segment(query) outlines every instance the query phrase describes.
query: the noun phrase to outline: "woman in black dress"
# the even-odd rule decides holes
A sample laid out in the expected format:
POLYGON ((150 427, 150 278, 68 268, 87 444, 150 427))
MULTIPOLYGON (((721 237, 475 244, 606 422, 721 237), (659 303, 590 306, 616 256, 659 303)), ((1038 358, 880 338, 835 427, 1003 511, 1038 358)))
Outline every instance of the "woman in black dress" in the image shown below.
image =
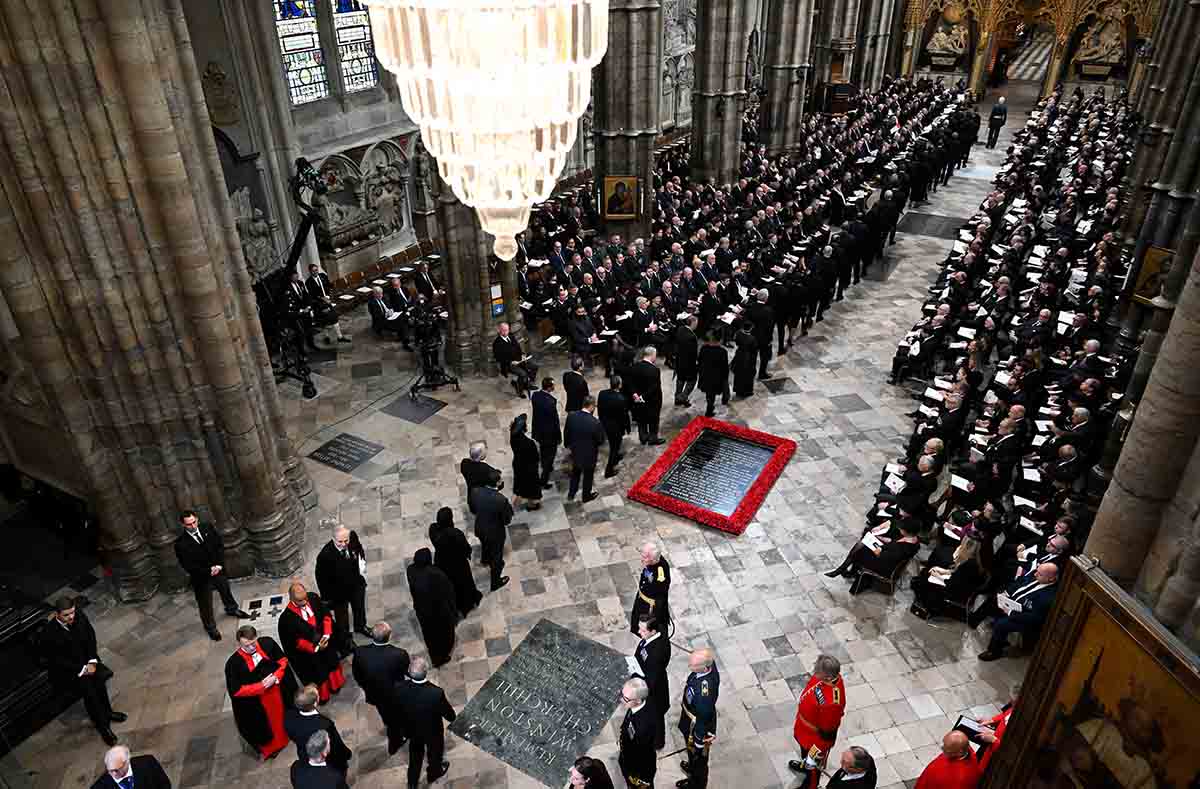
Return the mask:
POLYGON ((891 578, 895 570, 910 560, 920 550, 920 542, 917 533, 918 524, 911 519, 896 519, 891 523, 893 537, 881 532, 883 525, 870 532, 880 542, 878 547, 870 548, 862 541, 855 544, 842 564, 834 570, 826 573, 827 578, 840 576, 852 579, 851 594, 857 594, 870 588, 872 584, 871 577, 862 573, 864 569, 884 578, 891 578))
POLYGON ((969 600, 971 596, 986 586, 989 576, 984 561, 983 544, 980 539, 981 534, 971 526, 964 530, 963 538, 949 564, 928 567, 912 580, 912 588, 916 597, 909 610, 925 620, 945 612, 947 602, 962 604, 969 600))
POLYGON ((732 364, 732 370, 734 382, 734 394, 739 397, 749 397, 753 395, 757 361, 757 342, 750 330, 749 324, 744 321, 740 325, 735 338, 736 349, 732 364))
POLYGON ((542 491, 540 468, 540 453, 538 444, 527 435, 527 415, 521 414, 514 419, 510 427, 510 444, 513 455, 513 478, 514 508, 523 499, 526 503, 526 509, 533 511, 541 507, 542 491))
POLYGON ((429 538, 435 550, 434 565, 443 571, 449 578, 454 587, 456 607, 463 617, 480 604, 482 596, 475 583, 470 564, 472 548, 463 532, 454 525, 453 512, 449 507, 442 507, 437 514, 437 522, 429 527, 429 538))

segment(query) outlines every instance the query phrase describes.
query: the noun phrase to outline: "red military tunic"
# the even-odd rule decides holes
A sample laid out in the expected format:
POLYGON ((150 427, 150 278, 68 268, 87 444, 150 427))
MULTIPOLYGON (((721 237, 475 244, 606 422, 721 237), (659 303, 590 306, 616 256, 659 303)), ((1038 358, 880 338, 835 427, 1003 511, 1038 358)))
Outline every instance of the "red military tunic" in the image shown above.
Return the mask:
POLYGON ((806 757, 811 756, 819 765, 823 765, 836 740, 838 729, 845 711, 846 700, 844 682, 840 675, 832 683, 815 675, 810 678, 800 697, 794 724, 794 737, 806 757))
POLYGON ((943 752, 926 767, 918 779, 915 789, 975 789, 982 774, 980 763, 972 752, 966 758, 950 760, 943 752))

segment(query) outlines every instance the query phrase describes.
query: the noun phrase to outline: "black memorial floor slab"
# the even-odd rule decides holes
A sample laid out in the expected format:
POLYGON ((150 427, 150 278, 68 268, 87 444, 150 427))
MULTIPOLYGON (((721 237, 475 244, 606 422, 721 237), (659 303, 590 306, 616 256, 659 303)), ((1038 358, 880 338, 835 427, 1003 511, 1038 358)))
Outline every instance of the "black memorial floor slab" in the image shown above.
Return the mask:
POLYGON ((408 394, 404 394, 380 410, 387 414, 415 424, 421 424, 446 406, 445 402, 419 394, 414 400, 408 394))
POLYGON ((950 217, 911 211, 909 211, 898 224, 897 231, 911 234, 932 236, 945 239, 956 239, 958 229, 967 221, 967 217, 950 217))
POLYGON ((383 450, 384 446, 347 433, 341 433, 333 439, 323 444, 307 456, 311 459, 343 472, 351 473, 383 450))

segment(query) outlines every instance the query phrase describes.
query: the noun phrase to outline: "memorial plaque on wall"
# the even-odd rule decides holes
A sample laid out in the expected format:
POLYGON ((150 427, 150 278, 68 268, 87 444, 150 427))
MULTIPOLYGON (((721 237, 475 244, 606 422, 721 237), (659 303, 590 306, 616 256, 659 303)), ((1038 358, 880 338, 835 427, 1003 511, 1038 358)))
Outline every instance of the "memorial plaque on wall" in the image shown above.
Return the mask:
POLYGON ((542 618, 450 725, 450 731, 551 788, 564 786, 576 757, 585 754, 618 706, 621 688, 629 675, 624 656, 610 648, 542 618))
POLYGON ((384 449, 383 445, 368 441, 352 434, 342 433, 322 445, 308 455, 309 458, 332 468, 348 473, 352 472, 384 449))
POLYGON ((697 417, 687 426, 629 492, 629 498, 738 535, 744 530, 796 449, 794 441, 707 417, 697 417))

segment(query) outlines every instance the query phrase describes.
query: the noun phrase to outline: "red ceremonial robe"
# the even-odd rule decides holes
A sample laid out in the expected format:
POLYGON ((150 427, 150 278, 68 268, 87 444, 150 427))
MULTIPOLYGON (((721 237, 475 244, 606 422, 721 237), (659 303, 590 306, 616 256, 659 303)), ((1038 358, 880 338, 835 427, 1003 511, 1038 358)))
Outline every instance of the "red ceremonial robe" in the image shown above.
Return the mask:
POLYGON ((332 638, 333 620, 327 609, 315 595, 309 595, 307 611, 303 610, 292 601, 281 614, 278 623, 280 637, 291 664, 302 683, 317 685, 321 704, 327 702, 332 694, 337 692, 346 684, 341 664, 332 640, 324 647, 318 650, 317 646, 324 635, 332 638))
POLYGON ((264 759, 272 757, 290 743, 283 724, 285 704, 290 705, 297 686, 288 668, 288 660, 279 646, 273 639, 264 636, 256 641, 257 655, 261 658, 256 665, 252 656, 239 649, 226 661, 225 674, 236 725, 242 737, 260 752, 264 759), (275 676, 277 682, 269 688, 263 687, 263 680, 269 675, 275 676))
POLYGON ((1014 702, 997 715, 983 723, 994 727, 995 741, 982 750, 979 755, 981 773, 986 769, 993 755, 999 748, 1009 720, 1015 708, 1015 699, 1014 702))
POLYGON ((981 767, 973 753, 966 758, 951 760, 943 753, 926 767, 918 779, 915 789, 975 789, 981 776, 981 767))

